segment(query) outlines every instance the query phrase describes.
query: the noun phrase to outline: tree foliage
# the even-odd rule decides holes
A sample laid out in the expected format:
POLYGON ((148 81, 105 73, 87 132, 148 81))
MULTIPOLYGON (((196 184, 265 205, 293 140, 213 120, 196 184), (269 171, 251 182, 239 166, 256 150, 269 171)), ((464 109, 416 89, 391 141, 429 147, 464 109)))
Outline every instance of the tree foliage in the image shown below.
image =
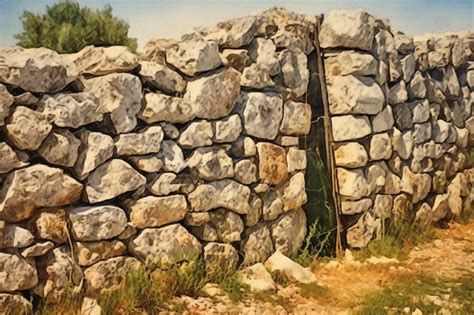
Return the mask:
POLYGON ((24 11, 20 18, 23 25, 23 32, 14 36, 17 40, 17 45, 27 48, 40 47, 44 47, 52 49, 60 53, 71 53, 76 52, 88 45, 102 46, 121 45, 128 46, 133 52, 137 46, 136 38, 128 38, 128 33, 129 25, 123 20, 117 18, 112 15, 112 9, 110 5, 106 5, 103 9, 94 11, 87 7, 82 7, 75 1, 67 0, 47 7, 45 15, 37 15, 31 12, 24 11))

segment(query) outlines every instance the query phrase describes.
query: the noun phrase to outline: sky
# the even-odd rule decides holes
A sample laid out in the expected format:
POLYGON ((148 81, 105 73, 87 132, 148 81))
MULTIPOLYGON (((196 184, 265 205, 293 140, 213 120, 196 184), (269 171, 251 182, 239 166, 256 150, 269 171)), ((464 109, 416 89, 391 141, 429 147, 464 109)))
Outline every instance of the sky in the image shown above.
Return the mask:
MULTIPOLYGON (((388 18, 393 26, 403 32, 410 35, 419 35, 434 32, 446 32, 451 31, 474 30, 474 0, 319 0, 145 0, 79 0, 79 4, 100 10, 106 3, 111 5, 115 15, 127 21, 130 25, 129 36, 137 38, 140 48, 151 38, 177 38, 199 26, 212 26, 219 22, 236 17, 257 13, 274 6, 282 6, 296 12, 315 15, 328 12, 334 9, 362 9, 379 17, 388 18)), ((13 35, 22 31, 19 17, 24 10, 36 13, 44 13, 46 6, 54 4, 58 0, 0 0, 0 46, 15 45, 15 40, 13 35)))

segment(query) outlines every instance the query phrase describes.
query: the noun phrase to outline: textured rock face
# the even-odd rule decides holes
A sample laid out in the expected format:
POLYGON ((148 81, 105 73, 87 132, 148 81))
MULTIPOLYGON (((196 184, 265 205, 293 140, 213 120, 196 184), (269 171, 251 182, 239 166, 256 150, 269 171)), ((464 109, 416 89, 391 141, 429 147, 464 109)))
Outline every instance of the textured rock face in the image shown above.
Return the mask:
POLYGON ((31 225, 37 236, 42 239, 49 240, 59 244, 66 242, 68 237, 67 222, 68 217, 64 209, 53 209, 40 209, 39 213, 31 219, 31 225))
POLYGON ((69 216, 71 223, 71 229, 74 239, 81 241, 95 241, 113 238, 123 232, 126 227, 127 219, 125 212, 120 208, 113 206, 100 206, 96 207, 82 207, 73 209, 69 216))
POLYGON ((0 85, 0 126, 3 126, 5 118, 7 118, 9 114, 10 107, 13 103, 14 102, 14 98, 8 91, 5 85, 1 84, 0 85))
POLYGON ((138 228, 157 227, 170 223, 182 220, 185 216, 188 210, 186 199, 183 195, 171 195, 173 196, 159 197, 149 196, 136 200, 129 206, 130 214, 130 218, 132 225, 138 228))
POLYGON ((152 264, 159 267, 166 267, 184 261, 195 259, 201 252, 201 245, 197 239, 188 232, 185 228, 178 224, 174 224, 161 228, 149 228, 145 229, 135 238, 129 243, 129 250, 141 260, 148 264, 152 264))
POLYGON ((242 125, 240 117, 237 115, 232 115, 226 119, 219 121, 214 122, 215 136, 214 141, 218 143, 234 142, 239 136, 242 130, 242 125))
POLYGON ((368 155, 364 147, 360 144, 356 142, 349 142, 343 144, 337 148, 334 152, 336 165, 349 168, 355 168, 362 167, 366 165, 368 160, 368 155))
POLYGON ((153 62, 143 61, 139 64, 141 65, 140 74, 146 83, 150 86, 165 93, 172 94, 170 93, 182 92, 186 89, 186 82, 178 73, 167 67, 163 65, 153 62))
POLYGON ((112 157, 114 148, 114 141, 110 136, 97 132, 92 132, 84 130, 78 134, 82 144, 79 150, 80 151, 74 169, 76 175, 80 180, 84 179, 98 166, 112 157))
POLYGON ((298 48, 294 49, 289 49, 282 51, 279 55, 280 64, 284 82, 286 86, 292 90, 293 94, 297 97, 299 97, 306 93, 307 88, 309 81, 309 73, 307 65, 307 56, 298 48))
POLYGON ((271 275, 262 263, 257 263, 253 265, 245 268, 238 274, 241 276, 242 282, 250 286, 251 291, 269 291, 276 290, 276 285, 273 280, 271 275))
POLYGON ((20 47, 2 47, 0 50, 0 82, 17 86, 27 91, 42 93, 53 93, 62 90, 66 85, 75 80, 78 73, 75 65, 62 56, 51 50, 44 48, 25 49, 20 47))
POLYGON ((183 73, 187 75, 192 76, 197 73, 212 70, 219 66, 221 63, 218 46, 215 42, 200 40, 186 40, 181 42, 170 45, 166 50, 166 61, 177 68, 183 73))
POLYGON ((183 152, 179 146, 174 141, 166 140, 162 142, 160 151, 157 156, 163 161, 163 170, 178 173, 186 167, 186 161, 185 163, 183 152))
POLYGON ((31 232, 26 229, 20 227, 0 220, 0 248, 21 248, 29 246, 33 241, 34 237, 31 232))
POLYGON ((0 161, 0 174, 8 173, 10 170, 22 167, 29 164, 22 160, 28 157, 24 154, 19 154, 19 152, 15 152, 8 144, 4 142, 0 142, 0 155, 2 158, 0 161))
POLYGON ((269 143, 261 142, 257 144, 258 155, 259 157, 259 177, 263 183, 271 185, 277 185, 285 181, 288 177, 288 168, 286 162, 286 158, 285 151, 282 147, 269 143))
POLYGON ((356 116, 346 115, 344 116, 335 116, 331 118, 333 134, 334 141, 341 141, 357 139, 367 136, 371 133, 371 128, 369 120, 366 116, 356 116))
POLYGON ((248 16, 246 17, 238 18, 219 23, 214 27, 208 29, 203 32, 204 38, 207 40, 212 40, 218 43, 220 46, 228 48, 238 48, 249 44, 252 40, 258 28, 257 19, 255 16, 248 16))
POLYGON ((164 134, 161 127, 157 126, 154 126, 149 128, 142 132, 138 133, 121 134, 118 138, 115 143, 115 150, 118 155, 144 155, 152 153, 158 153, 160 149, 160 146, 164 136, 164 134))
POLYGON ((292 256, 296 254, 302 243, 306 235, 306 216, 304 212, 301 208, 295 210, 281 216, 271 224, 271 230, 272 237, 275 249, 281 252, 285 255, 292 256))
POLYGON ((10 221, 14 222, 29 218, 33 213, 35 209, 48 206, 53 207, 65 205, 73 203, 79 199, 83 187, 80 183, 65 174, 63 170, 39 164, 12 172, 4 181, 0 194, 1 198, 0 205, 0 214, 10 221))
POLYGON ((210 76, 203 77, 189 82, 186 91, 185 99, 192 104, 196 117, 210 119, 215 119, 227 116, 232 110, 238 97, 240 90, 240 73, 232 68, 227 68, 219 72, 210 76))
POLYGON ((135 190, 141 186, 145 185, 146 181, 145 177, 133 169, 130 165, 123 161, 118 159, 113 160, 101 165, 89 175, 85 189, 87 200, 91 203, 96 203, 114 198, 126 192, 135 190))
POLYGON ((0 313, 5 314, 12 314, 16 313, 23 314, 27 314, 32 312, 32 305, 27 299, 20 295, 14 294, 10 294, 0 293, 0 313))
POLYGON ((223 147, 207 147, 196 149, 188 160, 187 164, 196 177, 209 181, 232 177, 234 175, 232 159, 228 155, 223 147))
POLYGON ((349 75, 360 76, 369 76, 377 74, 378 70, 377 60, 371 55, 367 53, 362 53, 350 50, 332 55, 328 55, 325 60, 326 72, 331 76, 345 76, 349 75))
POLYGON ((303 268, 302 266, 293 261, 277 250, 265 263, 265 267, 272 272, 279 271, 287 277, 290 282, 296 282, 308 284, 316 281, 316 276, 308 269, 303 268))
POLYGON ((238 264, 238 254, 236 249, 232 246, 228 244, 211 243, 212 242, 207 244, 204 248, 204 260, 206 267, 207 272, 212 273, 218 271, 224 272, 227 271, 232 271, 236 269, 238 264))
POLYGON ((76 128, 96 122, 99 122, 103 120, 103 113, 100 111, 98 99, 91 93, 85 92, 77 93, 64 94, 44 95, 38 105, 38 109, 44 114, 49 122, 59 127, 63 127, 76 128))
POLYGON ((203 120, 201 121, 196 121, 190 124, 185 130, 181 132, 178 142, 182 147, 186 149, 190 149, 203 146, 207 146, 212 144, 213 133, 212 124, 207 121, 203 120))
POLYGON ((38 277, 36 269, 33 263, 17 255, 0 252, 0 291, 3 292, 14 292, 13 291, 30 289, 36 285, 38 281, 38 277))
POLYGON ((281 132, 287 135, 304 135, 308 134, 311 126, 311 107, 309 104, 290 101, 285 102, 283 110, 283 118, 280 129, 281 132))
POLYGON ((243 241, 241 243, 241 249, 244 254, 244 258, 243 265, 251 265, 258 262, 264 262, 271 254, 274 250, 273 244, 270 231, 265 224, 261 223, 247 229, 245 233, 243 241))
POLYGON ((89 74, 97 76, 104 75, 116 72, 129 72, 138 66, 138 57, 129 51, 127 47, 122 46, 102 47, 87 46, 75 54, 68 56, 72 62, 76 65, 77 71, 81 74, 89 74))
POLYGON ((126 245, 122 242, 115 240, 110 241, 86 242, 75 242, 75 249, 77 253, 77 257, 79 265, 84 266, 89 266, 101 261, 114 257, 123 255, 126 250, 126 245))
POLYGON ((147 123, 151 123, 163 121, 174 123, 180 123, 190 121, 194 116, 194 111, 191 103, 181 98, 169 96, 164 94, 152 93, 145 93, 145 106, 139 114, 139 118, 147 123))
POLYGON ((39 154, 46 160, 50 163, 56 165, 69 167, 73 167, 78 157, 78 150, 81 143, 70 131, 66 130, 58 130, 50 133, 41 146, 38 150, 39 154))
POLYGON ((6 126, 9 138, 11 139, 17 148, 27 150, 37 150, 50 132, 52 128, 51 124, 49 124, 44 115, 40 113, 23 106, 20 106, 15 109, 10 123, 6 126))
POLYGON ((283 101, 279 95, 270 93, 251 92, 249 93, 242 93, 239 101, 242 114, 242 120, 246 134, 259 138, 273 140, 278 133, 283 114, 283 101))

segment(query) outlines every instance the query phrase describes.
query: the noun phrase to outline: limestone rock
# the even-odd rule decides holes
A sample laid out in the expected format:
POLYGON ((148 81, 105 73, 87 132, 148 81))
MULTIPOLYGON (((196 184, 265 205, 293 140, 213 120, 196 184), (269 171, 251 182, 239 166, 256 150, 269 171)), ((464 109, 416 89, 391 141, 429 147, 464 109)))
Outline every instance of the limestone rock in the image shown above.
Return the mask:
POLYGON ((210 213, 208 212, 188 212, 184 220, 185 225, 190 226, 200 226, 210 221, 210 213))
POLYGON ((350 75, 346 76, 337 76, 329 77, 327 88, 329 103, 329 109, 332 114, 367 114, 374 115, 379 113, 382 109, 385 103, 385 96, 382 90, 378 84, 374 79, 367 77, 357 77, 350 75))
POLYGON ((255 38, 249 48, 249 56, 263 71, 267 72, 269 76, 277 75, 280 71, 280 63, 276 51, 276 47, 271 39, 261 38, 255 38))
POLYGON ((85 92, 90 92, 99 100, 99 109, 100 113, 107 114, 116 133, 121 133, 128 132, 135 128, 137 123, 136 116, 140 110, 141 106, 142 92, 142 86, 139 78, 131 74, 125 73, 114 73, 103 76, 84 80, 85 92))
POLYGON ((367 180, 364 175, 363 171, 361 169, 349 170, 342 168, 336 168, 337 174, 337 178, 339 185, 339 193, 343 196, 350 199, 359 199, 368 195, 369 193, 367 180))
POLYGON ((190 149, 198 147, 207 146, 212 144, 213 133, 212 124, 207 121, 204 120, 200 121, 194 121, 182 131, 180 136, 178 142, 182 147, 186 149, 190 149))
POLYGON ((391 214, 393 204, 393 200, 391 196, 387 195, 385 195, 377 194, 374 201, 373 211, 375 218, 379 218, 384 219, 389 218, 391 214))
POLYGON ((371 22, 371 16, 367 13, 360 10, 355 11, 339 10, 334 10, 327 14, 324 18, 319 35, 320 44, 322 48, 335 48, 339 47, 354 48, 371 51, 374 37, 374 26, 371 22))
POLYGON ((185 74, 191 76, 195 75, 197 73, 211 70, 219 66, 221 63, 218 46, 215 42, 200 40, 185 40, 180 42, 172 44, 166 49, 166 61, 178 69, 185 74))
POLYGON ((393 127, 394 123, 392 108, 391 106, 387 105, 381 112, 372 118, 371 119, 372 126, 374 134, 375 133, 389 130, 393 127))
POLYGON ((10 122, 6 127, 9 138, 17 148, 27 150, 37 150, 50 132, 52 128, 51 124, 49 124, 45 116, 41 113, 32 110, 23 106, 17 106, 15 109, 10 122))
POLYGON ((282 187, 283 193, 283 210, 286 211, 293 209, 299 208, 307 202, 307 197, 305 187, 305 177, 303 172, 298 172, 292 176, 286 184, 282 187))
POLYGON ((0 220, 0 248, 21 248, 29 246, 33 242, 34 238, 30 231, 19 226, 5 222, 0 220))
POLYGON ((357 139, 362 138, 370 134, 372 131, 369 120, 368 120, 367 116, 359 116, 346 115, 342 116, 337 116, 331 117, 331 121, 334 141, 343 141, 357 139))
POLYGON ((84 297, 81 306, 80 314, 83 315, 101 315, 102 313, 102 309, 96 300, 88 297, 84 297))
MULTIPOLYGON (((342 201, 341 204, 341 210, 342 214, 347 215, 352 215, 360 213, 367 212, 372 206, 372 200, 368 198, 367 198, 356 201, 342 201)), ((379 196, 378 194, 377 197, 379 196)))
POLYGON ((46 254, 52 249, 54 248, 54 243, 49 241, 41 243, 36 243, 33 245, 23 250, 22 249, 21 255, 26 258, 33 257, 37 257, 42 256, 46 254))
POLYGON ((428 122, 429 123, 418 124, 414 124, 412 135, 414 143, 416 144, 420 144, 425 142, 431 139, 432 129, 432 124, 428 122))
POLYGON ((329 53, 326 57, 324 62, 325 66, 326 75, 331 76, 344 76, 348 75, 361 76, 369 76, 376 75, 378 71, 378 67, 377 60, 370 54, 366 53, 362 53, 351 50, 347 50, 333 55, 329 53))
POLYGON ((106 260, 113 257, 120 256, 124 254, 126 250, 126 245, 120 241, 114 240, 109 241, 85 242, 78 242, 74 243, 76 253, 79 265, 84 266, 89 266, 94 264, 100 261, 106 260))
POLYGON ((173 39, 154 38, 147 42, 140 54, 141 59, 154 62, 162 65, 166 64, 166 50, 171 46, 178 43, 173 39))
POLYGON ((193 260, 201 253, 201 245, 198 240, 179 224, 174 224, 159 228, 149 228, 145 229, 129 243, 129 249, 133 255, 148 264, 152 264, 158 267, 168 267, 176 263, 193 260))
POLYGON ((237 251, 232 245, 228 244, 223 244, 211 242, 204 246, 204 261, 207 273, 224 272, 231 272, 235 270, 238 266, 239 258, 237 251))
POLYGON ((259 177, 262 182, 271 185, 277 185, 285 181, 288 177, 288 168, 287 168, 285 151, 283 148, 271 143, 261 142, 257 143, 257 147, 259 159, 259 177))
POLYGON ((436 143, 442 143, 448 140, 448 139, 450 135, 451 134, 455 132, 451 124, 450 123, 440 119, 434 122, 433 121, 433 126, 432 130, 433 138, 436 143))
POLYGON ((39 277, 39 284, 34 288, 34 292, 48 300, 57 302, 67 294, 75 295, 82 289, 83 275, 80 267, 74 260, 66 247, 60 247, 52 250, 45 256, 40 257, 37 261, 37 265, 39 277))
POLYGON ((15 99, 14 98, 8 91, 5 85, 4 85, 0 83, 0 126, 3 126, 5 120, 9 115, 11 105, 13 104, 15 99))
POLYGON ((372 136, 370 144, 370 152, 369 152, 371 160, 390 159, 390 158, 392 154, 392 145, 390 137, 388 133, 383 133, 381 134, 376 134, 372 136))
POLYGON ((423 174, 415 173, 411 172, 409 168, 406 165, 403 169, 403 174, 401 183, 402 191, 412 195, 412 202, 416 203, 426 198, 431 189, 431 185, 432 179, 428 174, 423 174))
POLYGON ((262 263, 257 263, 245 268, 239 272, 240 277, 242 282, 250 286, 251 291, 272 291, 277 289, 276 285, 273 280, 270 274, 262 263))
POLYGON ((271 235, 276 250, 279 251, 285 255, 290 256, 296 255, 305 238, 307 230, 306 229, 306 215, 302 208, 298 208, 281 216, 271 224, 271 235))
POLYGON ((65 205, 73 203, 79 199, 83 186, 81 184, 65 174, 63 170, 57 168, 53 168, 40 164, 14 171, 4 180, 0 195, 2 198, 0 202, 0 214, 10 221, 17 222, 30 217, 33 213, 35 209, 47 206, 52 207, 65 205))
POLYGON ((410 98, 417 98, 421 99, 425 97, 427 92, 427 89, 425 83, 425 79, 422 74, 418 71, 417 71, 414 75, 408 86, 408 94, 410 98))
POLYGON ((416 60, 414 54, 409 54, 401 60, 401 64, 403 72, 403 78, 404 82, 408 83, 411 79, 416 69, 416 60))
POLYGON ((263 68, 263 66, 255 63, 243 69, 241 79, 241 83, 240 81, 241 86, 258 89, 268 88, 269 87, 274 87, 275 83, 270 76, 267 69, 263 68))
POLYGON ((251 92, 247 93, 242 93, 239 101, 242 120, 246 134, 259 138, 273 140, 277 135, 283 115, 283 100, 279 94, 255 92, 251 92))
POLYGON ((138 269, 141 265, 139 261, 132 257, 120 256, 101 261, 91 266, 84 270, 84 277, 86 289, 86 294, 91 295, 96 295, 107 289, 112 289, 122 281, 130 271, 138 269))
POLYGON ((278 271, 284 275, 291 282, 297 282, 305 284, 316 282, 316 278, 315 274, 308 269, 304 268, 300 265, 293 261, 278 250, 265 261, 265 266, 270 272, 274 272, 278 271))
POLYGON ((126 192, 135 190, 146 183, 146 178, 131 167, 130 165, 123 161, 118 159, 114 159, 98 167, 89 175, 85 189, 87 198, 90 203, 97 203, 114 198, 126 192))
POLYGON ((284 83, 287 87, 291 89, 292 93, 297 97, 299 97, 305 94, 307 90, 309 81, 309 73, 307 63, 307 57, 305 53, 298 48, 293 48, 291 49, 286 49, 279 53, 279 59, 281 66, 281 70, 283 78, 284 83))
POLYGON ((36 269, 34 265, 31 261, 25 259, 18 255, 4 253, 0 252, 0 292, 10 292, 29 289, 35 286, 38 281, 38 277, 36 269))
POLYGON ((31 302, 26 299, 26 298, 19 294, 12 294, 0 293, 0 314, 16 314, 14 313, 22 314, 28 314, 32 313, 32 306, 31 302))
POLYGON ((104 75, 116 72, 129 72, 138 66, 138 56, 129 51, 128 47, 122 46, 101 47, 87 46, 77 53, 69 55, 68 59, 72 61, 76 66, 79 74, 88 74, 97 76, 104 75))
POLYGON ((214 27, 204 30, 203 35, 206 40, 211 40, 217 42, 222 47, 238 48, 249 44, 253 38, 258 28, 257 17, 253 16, 248 16, 244 17, 236 18, 219 23, 214 27))
POLYGON ((304 135, 308 134, 311 126, 311 105, 305 103, 296 102, 289 100, 284 103, 283 112, 283 119, 281 125, 280 130, 283 134, 290 135, 304 135))
POLYGON ((408 93, 407 91, 405 82, 402 80, 392 87, 389 92, 388 101, 389 103, 394 105, 396 104, 400 104, 406 102, 408 99, 408 93))
POLYGON ((232 115, 220 121, 214 121, 214 129, 215 131, 214 142, 221 143, 232 142, 236 140, 239 136, 242 130, 242 125, 240 117, 237 115, 232 115))
POLYGON ((158 126, 151 126, 144 131, 139 133, 131 133, 123 134, 119 135, 115 143, 115 150, 118 155, 144 155, 159 152, 161 143, 163 139, 164 135, 162 128, 158 126))
POLYGON ((397 153, 403 160, 409 159, 412 153, 414 145, 413 139, 411 131, 407 131, 402 134, 398 129, 394 128, 393 134, 392 137, 392 141, 393 151, 397 152, 397 153))
POLYGON ((0 174, 7 173, 13 169, 20 168, 29 164, 25 161, 27 159, 27 155, 16 152, 5 142, 0 142, 0 155, 3 159, 0 159, 0 174))
POLYGON ((287 152, 286 158, 287 162, 288 169, 288 173, 293 173, 294 171, 298 171, 305 170, 307 165, 306 151, 305 150, 301 150, 294 147, 290 147, 287 152))
POLYGON ((395 48, 402 54, 407 54, 411 52, 415 49, 414 41, 412 37, 409 36, 399 32, 398 32, 394 34, 394 40, 395 48))
POLYGON ((350 227, 347 231, 347 242, 351 248, 361 248, 366 247, 374 235, 375 229, 375 220, 369 212, 365 212, 359 219, 356 224, 350 227))
POLYGON ((101 122, 103 119, 103 115, 100 109, 100 105, 98 100, 91 92, 82 92, 80 93, 75 93, 65 94, 61 93, 50 95, 44 95, 38 104, 38 110, 43 113, 49 122, 59 127, 63 127, 76 128, 96 122, 101 122))
POLYGON ((223 208, 220 208, 214 211, 209 212, 209 224, 215 229, 216 235, 216 240, 221 242, 228 243, 236 242, 241 240, 241 234, 244 229, 244 223, 239 215, 231 211, 229 211, 223 208))
POLYGON ((178 176, 175 173, 169 172, 163 173, 156 176, 150 184, 148 188, 153 195, 160 196, 164 196, 180 190, 181 186, 178 176))
POLYGON ((68 167, 73 167, 78 157, 78 151, 81 141, 76 138, 69 130, 55 130, 49 134, 49 135, 44 141, 40 148, 38 149, 38 153, 47 161, 52 164, 68 167))
POLYGON ((184 195, 170 195, 172 196, 160 197, 148 196, 134 201, 128 206, 130 215, 130 221, 133 226, 138 228, 157 227, 182 220, 185 217, 188 210, 188 206, 184 195))
POLYGON ((231 154, 236 157, 240 158, 245 157, 249 157, 256 156, 257 154, 257 147, 256 149, 255 141, 250 137, 239 137, 232 145, 231 150, 231 154))
POLYGON ((341 167, 354 168, 362 167, 366 165, 368 160, 368 155, 364 147, 360 144, 356 142, 347 142, 349 143, 344 143, 336 148, 334 152, 336 165, 341 167))
POLYGON ((221 180, 199 185, 195 190, 188 195, 188 200, 190 203, 192 211, 200 212, 221 207, 226 208, 240 214, 246 214, 252 211, 253 208, 252 203, 252 197, 250 188, 230 179, 221 180))
POLYGON ((283 198, 283 192, 277 189, 275 190, 270 190, 263 192, 261 196, 263 204, 262 213, 263 219, 267 221, 276 219, 283 211, 283 205, 284 207, 283 198))
POLYGON ((370 165, 367 170, 366 175, 368 187, 368 195, 372 194, 373 192, 378 193, 385 186, 386 176, 388 170, 386 165, 384 161, 380 162, 377 162, 370 165))
POLYGON ((187 161, 187 164, 191 171, 195 176, 208 181, 232 177, 234 176, 233 163, 232 159, 227 154, 225 148, 215 146, 217 147, 211 147, 199 148, 195 150, 187 161))
POLYGON ((31 227, 35 232, 36 236, 42 239, 50 240, 58 244, 61 244, 66 242, 68 238, 68 232, 67 225, 68 217, 65 210, 60 208, 58 209, 53 208, 51 209, 41 209, 38 214, 34 216, 31 220, 31 227))
POLYGON ((183 170, 186 166, 182 149, 174 141, 166 140, 162 142, 160 151, 157 155, 163 162, 163 170, 171 172, 178 173, 183 170))
POLYGON ((14 47, 2 47, 0 50, 0 82, 17 86, 27 91, 42 93, 53 93, 64 89, 66 85, 75 80, 78 74, 75 65, 67 60, 64 56, 60 55, 54 51, 46 48, 34 48, 26 49, 16 46, 14 47))
POLYGON ((87 130, 83 130, 78 134, 82 144, 79 150, 79 154, 74 169, 76 175, 80 180, 84 179, 95 169, 101 164, 113 156, 114 142, 110 136, 97 132, 92 132, 87 130))
POLYGON ((162 160, 156 155, 154 154, 150 154, 152 155, 140 156, 133 156, 128 159, 138 170, 148 173, 155 173, 161 170, 163 166, 164 165, 162 160))
POLYGON ((234 178, 239 182, 246 185, 249 185, 253 183, 257 182, 257 164, 251 159, 243 159, 236 163, 235 162, 234 171, 234 178))
POLYGON ((186 87, 186 82, 178 73, 167 67, 163 65, 157 63, 146 61, 141 61, 140 75, 144 81, 150 86, 155 89, 162 91, 167 94, 178 93, 183 92, 186 87))
POLYGON ((224 65, 232 67, 241 72, 242 72, 245 67, 249 65, 250 61, 250 58, 246 49, 224 49, 221 53, 221 58, 222 62, 224 65))
POLYGON ((260 223, 245 230, 245 234, 242 242, 240 247, 244 255, 243 265, 250 265, 254 264, 258 262, 262 262, 266 261, 269 256, 273 253, 274 249, 270 231, 265 224, 260 223))
POLYGON ((402 222, 409 220, 409 216, 413 209, 413 204, 408 198, 405 194, 401 194, 397 196, 393 199, 392 217, 395 224, 399 224, 402 222))
POLYGON ((194 119, 194 112, 193 107, 190 102, 182 98, 169 96, 164 94, 152 93, 145 93, 145 105, 141 112, 137 115, 140 119, 149 124, 156 122, 163 121, 174 123, 184 123, 194 119))
POLYGON ((73 209, 69 216, 71 224, 71 232, 74 239, 81 241, 95 241, 109 239, 118 235, 125 229, 127 222, 127 218, 125 212, 121 209, 115 206, 103 205, 105 206, 89 207, 79 207, 73 209))

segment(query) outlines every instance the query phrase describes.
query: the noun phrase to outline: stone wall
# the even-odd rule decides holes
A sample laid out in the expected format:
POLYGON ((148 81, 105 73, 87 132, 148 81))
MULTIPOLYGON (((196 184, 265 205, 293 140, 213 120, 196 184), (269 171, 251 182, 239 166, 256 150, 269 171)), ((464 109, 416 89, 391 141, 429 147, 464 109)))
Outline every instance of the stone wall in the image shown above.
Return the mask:
POLYGON ((301 207, 307 200, 305 186, 306 152, 299 148, 299 137, 308 134, 311 122, 311 106, 305 102, 309 79, 308 56, 314 49, 315 19, 274 8, 262 14, 233 20, 183 36, 182 40, 152 40, 138 56, 123 47, 86 47, 77 54, 59 55, 49 49, 0 48, 0 293, 0 305, 29 305, 18 293, 30 293, 54 300, 62 296, 68 284, 74 291, 94 295, 118 282, 120 273, 140 264, 163 268, 193 259, 203 259, 207 267, 224 266, 231 269, 264 261, 276 250, 290 256, 296 253, 306 234, 306 216, 301 207))
POLYGON ((337 174, 343 219, 347 229, 347 246, 358 248, 366 246, 370 240, 380 235, 382 225, 387 219, 396 224, 417 222, 421 224, 439 223, 455 218, 459 218, 464 210, 472 208, 473 170, 465 170, 469 161, 468 144, 472 144, 474 139, 474 116, 472 100, 474 84, 474 33, 429 35, 417 38, 411 38, 394 29, 388 22, 374 17, 364 12, 335 11, 325 16, 319 36, 320 45, 323 49, 337 170, 337 174))

